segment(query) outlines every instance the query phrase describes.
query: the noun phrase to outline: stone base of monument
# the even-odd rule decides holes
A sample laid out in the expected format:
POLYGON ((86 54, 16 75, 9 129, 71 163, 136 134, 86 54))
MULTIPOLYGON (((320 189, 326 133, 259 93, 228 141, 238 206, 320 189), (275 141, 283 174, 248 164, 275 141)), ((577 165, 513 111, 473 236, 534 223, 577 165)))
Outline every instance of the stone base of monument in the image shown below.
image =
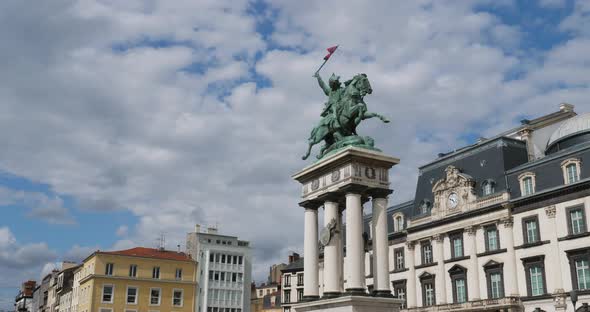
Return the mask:
POLYGON ((365 296, 356 296, 343 296, 335 298, 317 300, 299 303, 292 306, 295 312, 313 312, 317 311, 328 312, 395 312, 399 311, 403 300, 401 299, 377 297, 365 296))

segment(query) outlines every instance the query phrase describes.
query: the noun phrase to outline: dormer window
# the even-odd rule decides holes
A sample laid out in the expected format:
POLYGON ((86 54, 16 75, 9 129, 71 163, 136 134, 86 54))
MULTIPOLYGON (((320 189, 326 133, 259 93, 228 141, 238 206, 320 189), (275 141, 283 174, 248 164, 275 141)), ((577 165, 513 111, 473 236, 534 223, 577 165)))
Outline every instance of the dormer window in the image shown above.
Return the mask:
POLYGON ((531 172, 527 172, 522 174, 518 176, 518 178, 520 182, 521 195, 523 196, 527 196, 533 194, 535 191, 535 174, 531 172))
POLYGON ((404 228, 404 219, 402 214, 400 213, 398 213, 393 215, 394 227, 394 232, 398 232, 403 230, 404 228))
POLYGON ((581 162, 581 160, 576 158, 572 158, 564 161, 561 164, 562 169, 564 178, 564 182, 565 184, 569 184, 577 182, 580 180, 581 162))
POLYGON ((495 183, 493 180, 487 179, 489 180, 485 180, 482 184, 482 192, 483 196, 487 196, 493 194, 495 191, 495 183))
POLYGON ((429 213, 431 208, 431 204, 429 200, 425 199, 420 202, 419 210, 420 214, 427 214, 429 213))

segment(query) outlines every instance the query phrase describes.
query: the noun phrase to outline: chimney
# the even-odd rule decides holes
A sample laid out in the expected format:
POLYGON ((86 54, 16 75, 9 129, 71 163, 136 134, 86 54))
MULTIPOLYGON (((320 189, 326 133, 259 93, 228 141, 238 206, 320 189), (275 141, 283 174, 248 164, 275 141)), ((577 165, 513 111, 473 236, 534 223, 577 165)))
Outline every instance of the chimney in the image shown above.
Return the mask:
POLYGON ((574 105, 567 103, 561 103, 559 106, 560 111, 563 112, 573 112, 574 110, 574 105))
POLYGON ((196 224, 195 227, 195 231, 196 233, 200 233, 201 231, 201 226, 200 224, 196 224))

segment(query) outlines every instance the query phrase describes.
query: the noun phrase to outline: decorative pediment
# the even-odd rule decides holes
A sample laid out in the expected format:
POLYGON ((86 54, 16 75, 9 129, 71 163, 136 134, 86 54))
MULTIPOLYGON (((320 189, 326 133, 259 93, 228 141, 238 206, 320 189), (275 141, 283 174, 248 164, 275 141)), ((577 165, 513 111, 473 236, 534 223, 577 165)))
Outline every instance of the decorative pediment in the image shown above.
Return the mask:
POLYGON ((427 279, 434 278, 434 274, 429 273, 429 272, 426 271, 424 272, 418 276, 420 280, 421 279, 427 279))
POLYGON ((484 268, 493 267, 502 266, 503 264, 504 263, 497 262, 493 260, 490 260, 483 265, 484 268))
POLYGON ((467 270, 466 268, 460 265, 456 264, 447 271, 452 274, 453 273, 462 272, 466 272, 467 270))
POLYGON ((475 180, 470 176, 461 172, 457 167, 451 165, 445 169, 446 177, 436 182, 433 187, 433 193, 437 194, 446 190, 459 187, 473 187, 475 184, 475 180))

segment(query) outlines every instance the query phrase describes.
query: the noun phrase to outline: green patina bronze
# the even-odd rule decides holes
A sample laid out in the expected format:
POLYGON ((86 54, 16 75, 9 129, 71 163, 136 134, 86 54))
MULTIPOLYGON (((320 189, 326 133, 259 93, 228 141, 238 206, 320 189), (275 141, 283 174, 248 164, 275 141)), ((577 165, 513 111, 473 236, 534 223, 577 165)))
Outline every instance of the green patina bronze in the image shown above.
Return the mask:
POLYGON ((319 159, 347 146, 356 146, 376 150, 373 138, 366 136, 359 136, 356 131, 357 127, 363 120, 376 117, 388 124, 389 120, 383 116, 379 114, 368 112, 367 106, 364 100, 364 96, 373 92, 366 74, 359 74, 347 81, 342 86, 339 80, 339 76, 332 74, 327 85, 322 79, 317 71, 314 77, 316 77, 321 88, 328 97, 328 99, 321 114, 321 118, 317 126, 312 129, 308 142, 309 146, 306 154, 302 157, 304 160, 308 158, 311 152, 313 146, 323 141, 325 142, 316 158, 319 159))

